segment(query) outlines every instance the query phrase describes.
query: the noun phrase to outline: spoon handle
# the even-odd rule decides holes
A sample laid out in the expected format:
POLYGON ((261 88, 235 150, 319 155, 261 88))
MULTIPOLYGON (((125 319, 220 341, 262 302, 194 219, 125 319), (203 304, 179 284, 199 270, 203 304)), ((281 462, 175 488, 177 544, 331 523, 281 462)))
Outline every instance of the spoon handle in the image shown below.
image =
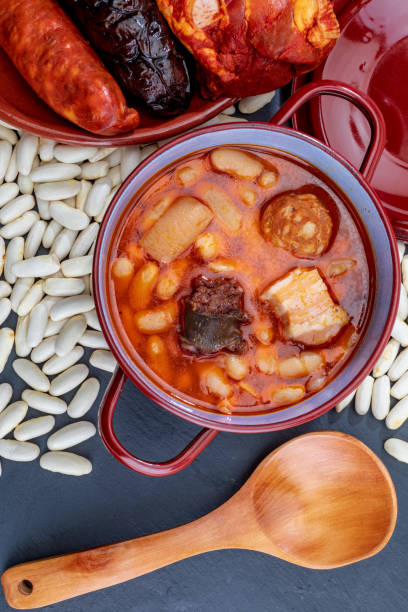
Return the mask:
POLYGON ((20 564, 10 568, 3 574, 1 580, 8 605, 18 609, 31 609, 45 606, 87 593, 124 582, 186 558, 205 552, 229 546, 230 539, 221 528, 223 520, 220 511, 214 511, 208 515, 188 524, 163 532, 93 549, 20 564))

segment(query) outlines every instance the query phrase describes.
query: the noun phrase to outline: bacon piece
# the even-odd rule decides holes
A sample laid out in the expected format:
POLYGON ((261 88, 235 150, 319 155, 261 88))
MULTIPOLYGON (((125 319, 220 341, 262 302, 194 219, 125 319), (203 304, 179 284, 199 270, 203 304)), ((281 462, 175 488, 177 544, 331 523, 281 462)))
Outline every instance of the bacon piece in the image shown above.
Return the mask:
POLYGON ((307 345, 319 345, 327 343, 334 338, 349 321, 349 314, 339 305, 334 303, 326 285, 316 268, 295 268, 281 279, 268 286, 261 296, 261 300, 269 302, 274 312, 282 321, 284 325, 284 332, 287 339, 307 345))
POLYGON ((103 135, 112 135, 132 130, 138 126, 140 119, 137 111, 127 107, 124 97, 119 87, 97 56, 56 2, 52 0, 1 0, 0 5, 0 44, 25 79, 39 96, 57 113, 88 131, 103 135))

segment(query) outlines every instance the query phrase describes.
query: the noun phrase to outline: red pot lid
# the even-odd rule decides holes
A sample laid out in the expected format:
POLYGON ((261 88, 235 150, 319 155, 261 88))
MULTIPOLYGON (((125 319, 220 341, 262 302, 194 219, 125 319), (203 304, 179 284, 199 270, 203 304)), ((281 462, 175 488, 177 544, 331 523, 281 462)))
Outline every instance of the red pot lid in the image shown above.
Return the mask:
MULTIPOLYGON (((387 145, 372 182, 392 221, 397 237, 408 241, 408 1, 403 0, 359 0, 348 3, 340 15, 341 35, 334 49, 324 64, 311 75, 311 80, 328 79, 342 81, 351 85, 371 96, 383 112, 387 128, 387 145)), ((306 129, 347 158, 354 166, 359 167, 369 141, 370 128, 367 121, 360 111, 344 100, 326 96, 309 105, 308 118, 304 115, 296 117, 295 126, 300 129, 306 129)), ((345 4, 343 0, 336 0, 337 9, 345 4)), ((295 84, 296 89, 301 83, 299 78, 295 84)))

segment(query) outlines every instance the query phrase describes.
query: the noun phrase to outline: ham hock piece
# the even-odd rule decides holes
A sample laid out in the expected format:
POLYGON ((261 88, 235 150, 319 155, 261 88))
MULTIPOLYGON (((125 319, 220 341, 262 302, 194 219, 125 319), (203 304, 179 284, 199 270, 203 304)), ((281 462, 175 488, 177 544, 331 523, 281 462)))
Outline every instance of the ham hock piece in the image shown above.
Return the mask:
POLYGON ((282 86, 291 80, 294 76, 314 69, 327 57, 339 35, 339 26, 330 0, 157 0, 157 4, 175 34, 193 55, 198 63, 198 77, 202 86, 202 95, 213 99, 220 95, 243 97, 267 92, 282 86))

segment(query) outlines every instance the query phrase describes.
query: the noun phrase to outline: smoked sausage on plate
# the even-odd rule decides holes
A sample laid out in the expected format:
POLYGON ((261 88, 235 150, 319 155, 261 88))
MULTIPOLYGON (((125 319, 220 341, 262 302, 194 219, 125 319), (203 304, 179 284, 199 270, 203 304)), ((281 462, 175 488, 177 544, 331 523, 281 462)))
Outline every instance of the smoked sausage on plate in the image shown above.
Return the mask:
POLYGON ((137 110, 127 107, 124 97, 118 85, 77 29, 54 0, 0 0, 0 44, 25 79, 39 96, 56 112, 88 131, 103 135, 112 135, 132 130, 138 126, 140 119, 137 110))

